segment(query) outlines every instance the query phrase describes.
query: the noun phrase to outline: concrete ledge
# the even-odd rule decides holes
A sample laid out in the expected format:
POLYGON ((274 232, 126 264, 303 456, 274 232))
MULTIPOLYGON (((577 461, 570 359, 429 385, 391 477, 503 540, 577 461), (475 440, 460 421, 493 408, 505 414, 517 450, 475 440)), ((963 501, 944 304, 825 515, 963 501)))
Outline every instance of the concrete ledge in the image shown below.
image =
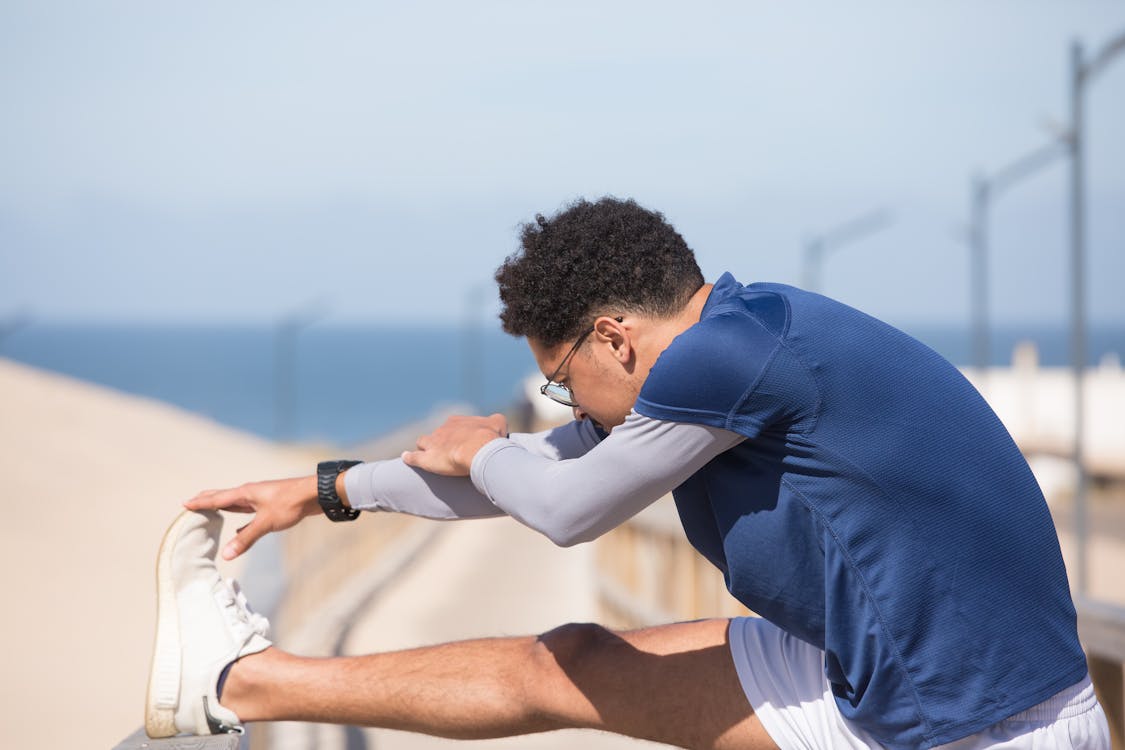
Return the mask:
POLYGON ((1119 664, 1125 664, 1125 608, 1080 599, 1077 603, 1078 617, 1078 627, 1080 638, 1086 651, 1103 659, 1115 661, 1119 664))
POLYGON ((116 745, 112 750, 235 750, 239 749, 240 735, 234 734, 227 734, 204 736, 182 736, 164 739, 149 739, 142 727, 116 745))
POLYGON ((1087 654, 1090 675, 1100 702, 1106 714, 1114 750, 1125 748, 1125 658, 1125 609, 1101 603, 1081 600, 1077 602, 1079 634, 1087 654))

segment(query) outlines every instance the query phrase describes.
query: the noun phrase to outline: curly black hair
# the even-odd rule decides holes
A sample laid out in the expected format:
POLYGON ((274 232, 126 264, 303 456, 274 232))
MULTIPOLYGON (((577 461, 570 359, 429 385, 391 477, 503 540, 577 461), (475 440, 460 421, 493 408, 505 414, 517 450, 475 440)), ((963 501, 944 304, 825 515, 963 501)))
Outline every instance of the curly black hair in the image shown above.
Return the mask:
POLYGON ((509 256, 495 273, 502 305, 500 317, 504 330, 512 335, 529 337, 550 348, 579 335, 600 315, 630 312, 664 318, 680 311, 703 284, 703 276, 687 243, 660 213, 643 208, 632 200, 604 197, 592 203, 580 198, 549 219, 539 215, 521 228, 521 251, 509 256))

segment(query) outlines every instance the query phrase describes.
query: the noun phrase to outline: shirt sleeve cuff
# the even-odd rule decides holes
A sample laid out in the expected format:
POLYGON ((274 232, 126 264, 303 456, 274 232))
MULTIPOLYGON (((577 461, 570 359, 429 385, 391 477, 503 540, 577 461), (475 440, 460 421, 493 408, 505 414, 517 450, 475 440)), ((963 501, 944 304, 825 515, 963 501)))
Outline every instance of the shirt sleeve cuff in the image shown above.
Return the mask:
POLYGON ((474 457, 470 469, 470 479, 477 490, 492 501, 485 479, 486 464, 498 453, 508 448, 520 448, 517 444, 507 438, 496 438, 483 446, 474 457))
POLYGON ((359 464, 348 469, 344 474, 344 484, 347 495, 348 505, 355 510, 371 511, 378 510, 374 494, 371 490, 371 483, 370 478, 376 467, 378 462, 368 462, 359 464))

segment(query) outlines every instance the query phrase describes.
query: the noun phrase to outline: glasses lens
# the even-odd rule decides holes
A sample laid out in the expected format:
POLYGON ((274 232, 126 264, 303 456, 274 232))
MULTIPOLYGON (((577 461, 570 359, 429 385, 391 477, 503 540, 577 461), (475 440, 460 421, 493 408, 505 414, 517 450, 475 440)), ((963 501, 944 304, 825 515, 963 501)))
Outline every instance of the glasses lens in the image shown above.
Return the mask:
POLYGON ((572 407, 577 405, 575 401, 572 393, 568 387, 558 383, 551 382, 541 386, 541 393, 551 399, 563 405, 572 407))

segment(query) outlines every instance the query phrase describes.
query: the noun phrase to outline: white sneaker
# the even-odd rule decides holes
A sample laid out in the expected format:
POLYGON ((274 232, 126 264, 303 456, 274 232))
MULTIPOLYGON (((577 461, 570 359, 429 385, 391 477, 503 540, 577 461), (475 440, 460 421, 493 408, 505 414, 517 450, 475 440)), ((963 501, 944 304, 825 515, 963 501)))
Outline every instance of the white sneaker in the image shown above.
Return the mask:
POLYGON ((216 693, 219 676, 225 667, 241 657, 269 648, 267 620, 251 611, 236 582, 222 580, 214 563, 223 519, 217 512, 183 512, 165 533, 159 552, 157 567, 157 628, 146 700, 145 731, 152 739, 184 733, 201 735, 243 731, 235 713, 219 704, 216 693))

